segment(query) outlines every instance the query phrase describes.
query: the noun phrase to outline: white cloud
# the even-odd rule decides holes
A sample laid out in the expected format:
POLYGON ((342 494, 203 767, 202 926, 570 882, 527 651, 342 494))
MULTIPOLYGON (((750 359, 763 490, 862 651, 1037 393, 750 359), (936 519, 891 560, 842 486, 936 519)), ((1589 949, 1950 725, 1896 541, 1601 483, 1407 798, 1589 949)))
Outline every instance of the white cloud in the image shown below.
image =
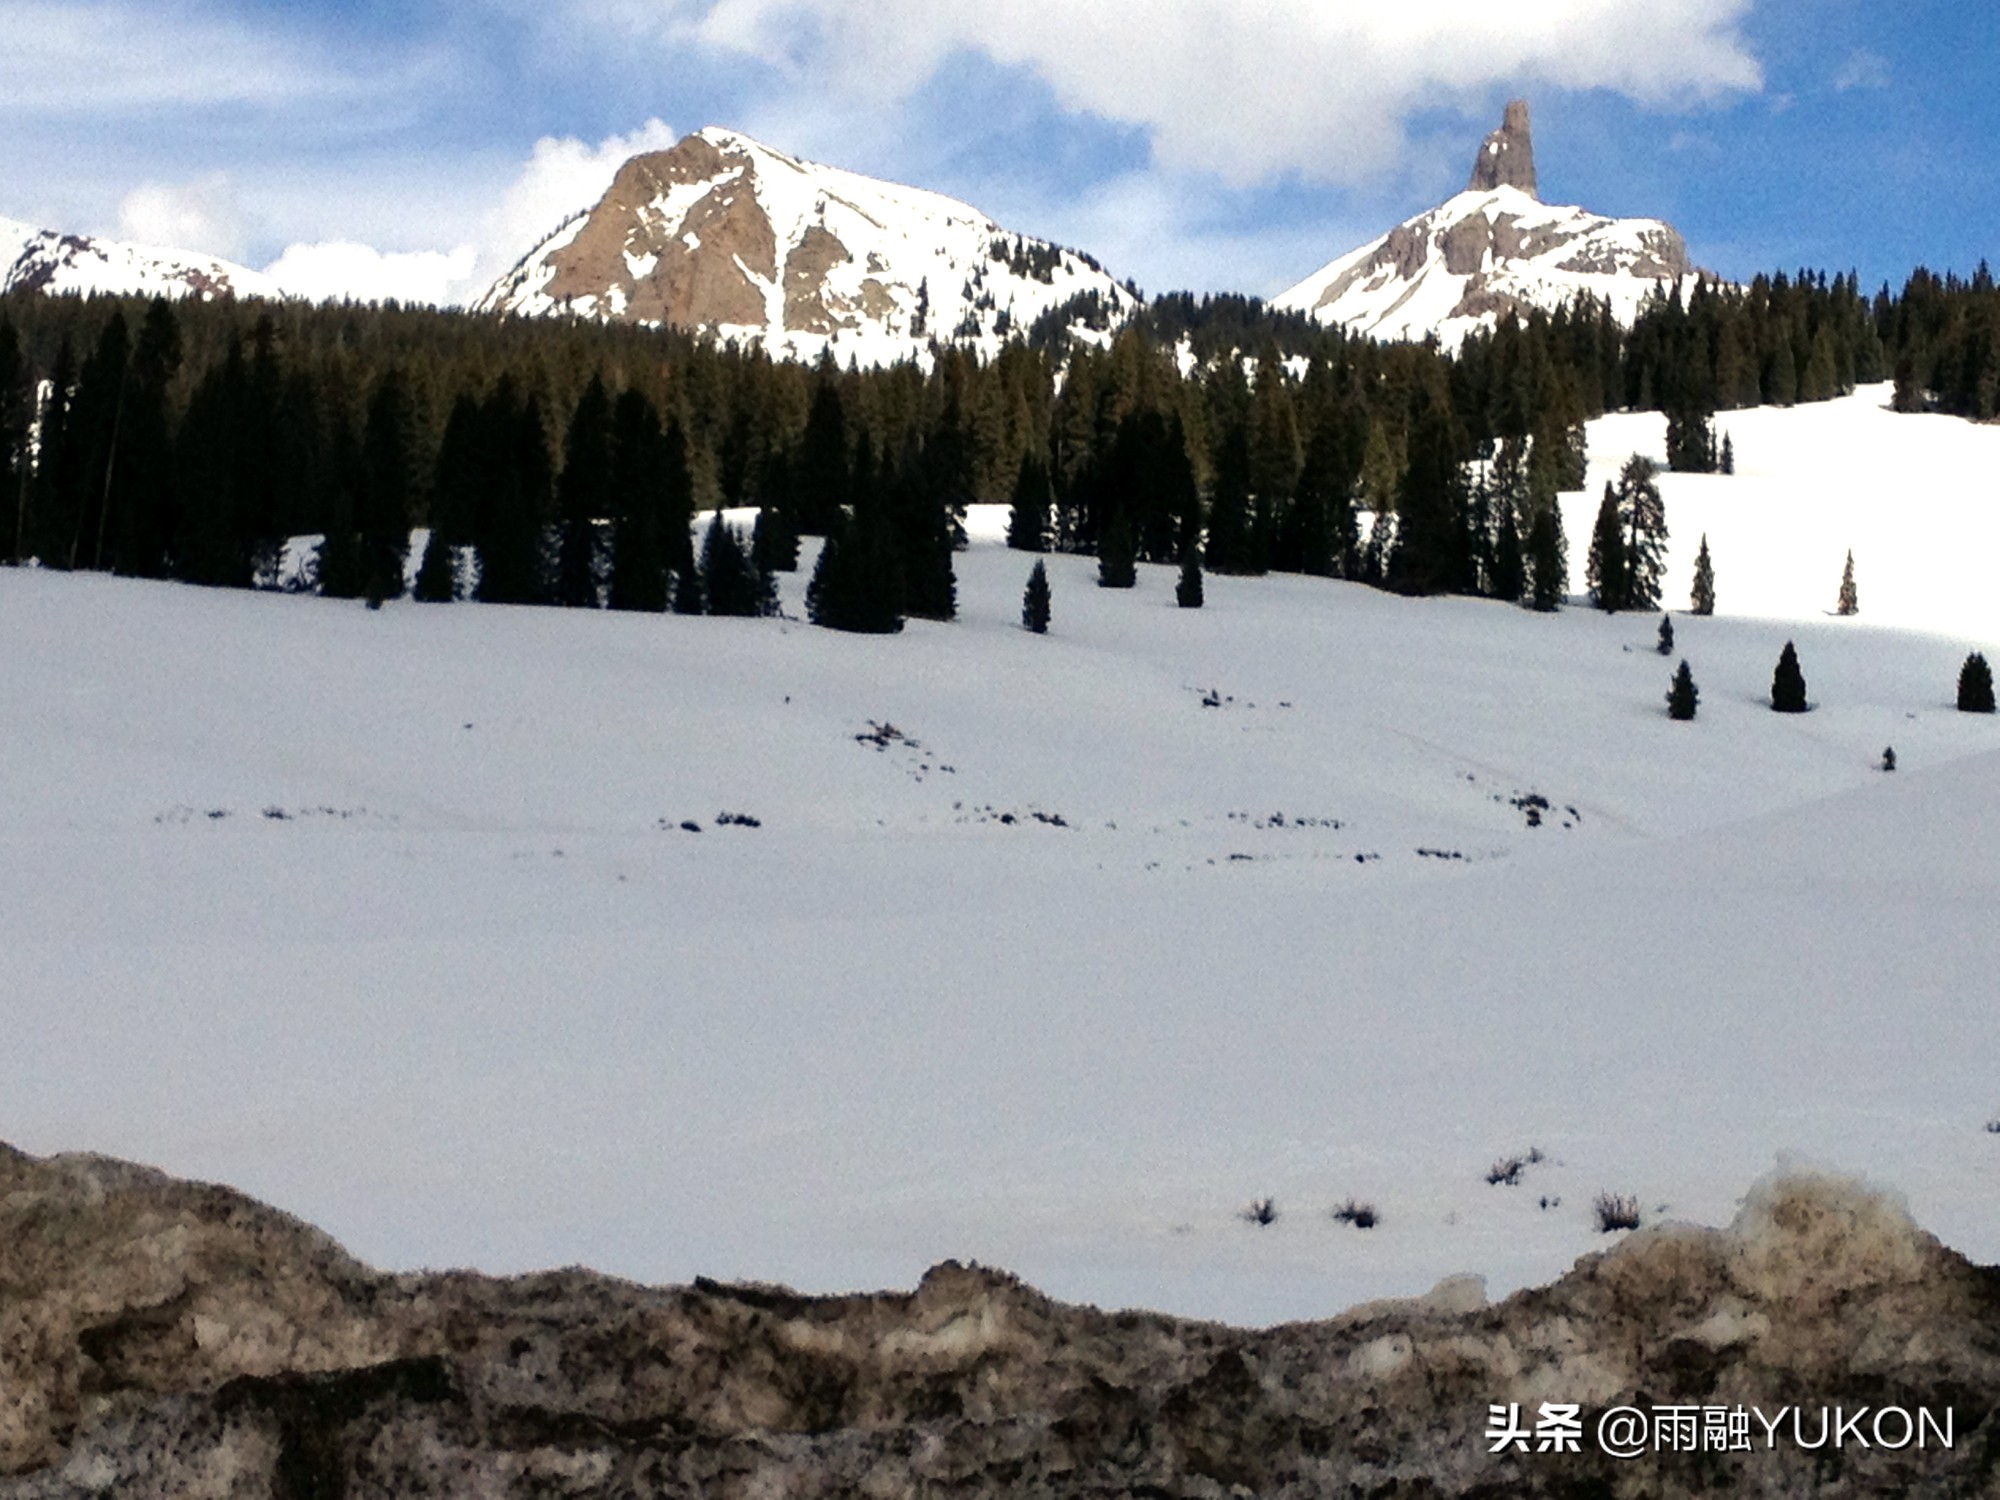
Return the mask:
POLYGON ((383 252, 356 242, 334 241, 290 246, 265 270, 287 293, 314 301, 376 302, 394 300, 406 303, 448 305, 457 300, 474 264, 477 252, 469 244, 450 251, 383 252))
POLYGON ((351 240, 293 243, 266 271, 290 293, 315 300, 398 301, 447 305, 472 301, 568 216, 593 206, 609 187, 619 167, 632 155, 668 148, 676 137, 664 123, 654 118, 630 133, 610 136, 593 145, 574 138, 545 137, 537 141, 527 161, 493 206, 473 222, 471 236, 451 250, 382 251, 351 240))
POLYGON ((1486 103, 1495 87, 1607 88, 1654 106, 1760 88, 1763 75, 1738 27, 1753 0, 1512 0, 1402 0, 1388 5, 1341 0, 880 0, 863 6, 848 0, 569 0, 585 21, 755 58, 838 100, 896 101, 924 85, 955 52, 973 51, 1038 74, 1065 107, 1149 130, 1158 164, 1170 170, 1208 172, 1240 185, 1291 172, 1324 181, 1356 182, 1394 165, 1404 148, 1403 119, 1418 107, 1486 103))
POLYGON ((1865 49, 1859 49, 1851 54, 1835 75, 1834 88, 1839 92, 1858 90, 1876 90, 1888 88, 1892 81, 1891 67, 1888 61, 1880 55, 1865 49))
POLYGON ((199 251, 235 261, 242 257, 247 236, 246 219, 228 174, 217 172, 180 184, 146 183, 126 194, 119 206, 116 238, 144 245, 199 251))

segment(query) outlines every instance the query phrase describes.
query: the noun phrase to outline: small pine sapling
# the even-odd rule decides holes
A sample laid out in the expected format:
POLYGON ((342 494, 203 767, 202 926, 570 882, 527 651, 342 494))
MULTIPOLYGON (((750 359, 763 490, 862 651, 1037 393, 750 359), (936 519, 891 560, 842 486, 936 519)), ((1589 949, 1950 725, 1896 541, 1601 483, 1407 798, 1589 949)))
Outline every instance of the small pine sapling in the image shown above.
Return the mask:
POLYGON ((1894 772, 1897 767, 1897 758, 1892 745, 1884 749, 1880 765, 1880 769, 1885 772, 1894 772))
POLYGON ((1663 657, 1672 655, 1674 645, 1674 633, 1670 617, 1663 613, 1658 632, 1657 653, 1663 657))
POLYGON ((1990 714, 1995 712, 1996 705, 1993 675, 1983 653, 1975 652, 1968 656, 1962 667, 1958 682, 1956 704, 1959 711, 1990 714))
POLYGON ((1698 690, 1692 678, 1688 662, 1683 658, 1674 677, 1666 699, 1670 718, 1677 721, 1691 721, 1697 716, 1698 690))
POLYGON ((1720 460, 1720 472, 1725 475, 1735 475, 1735 453, 1733 445, 1733 438, 1726 432, 1723 437, 1720 460))
POLYGON ((1855 580, 1853 555, 1851 549, 1847 554, 1837 601, 1837 614, 1843 617, 1853 616, 1858 613, 1858 593, 1855 580))
POLYGON ((1279 1215, 1273 1198, 1265 1197, 1252 1201, 1239 1215, 1247 1222, 1263 1227, 1268 1226, 1276 1221, 1279 1215))
POLYGON ((1025 629, 1033 633, 1044 634, 1048 631, 1050 619, 1050 591, 1044 564, 1037 560, 1029 576, 1023 599, 1022 622, 1025 629))
POLYGON ((1785 713, 1805 713, 1808 708, 1806 685, 1793 643, 1787 640, 1775 669, 1771 693, 1771 705, 1774 711, 1785 713))
POLYGON ((1693 584, 1690 597, 1691 613, 1702 617, 1713 616, 1715 605, 1714 576, 1705 532, 1702 537, 1695 565, 1693 584))

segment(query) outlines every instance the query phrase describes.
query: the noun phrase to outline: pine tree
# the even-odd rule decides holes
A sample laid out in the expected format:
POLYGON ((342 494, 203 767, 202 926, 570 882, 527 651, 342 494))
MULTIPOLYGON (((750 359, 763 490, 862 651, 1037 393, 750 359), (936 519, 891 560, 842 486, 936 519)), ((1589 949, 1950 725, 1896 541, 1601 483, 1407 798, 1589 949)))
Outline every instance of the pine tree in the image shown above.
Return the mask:
POLYGON ((1297 570, 1312 576, 1340 576, 1355 541, 1355 522, 1349 473, 1342 438, 1333 421, 1323 421, 1308 444, 1290 516, 1285 549, 1297 570))
POLYGON ((1532 575, 1530 592, 1532 607, 1539 612, 1555 612, 1569 591, 1567 548, 1559 511, 1553 503, 1536 513, 1530 528, 1528 554, 1532 575))
POLYGON ((452 602, 456 595, 456 581, 452 545, 446 540, 443 528, 433 525, 429 532, 412 595, 420 603, 452 602))
MULTIPOLYGON (((232 337, 224 362, 211 368, 196 386, 180 426, 172 482, 181 492, 177 507, 162 496, 139 497, 123 485, 113 566, 140 575, 160 568, 168 551, 173 553, 173 574, 186 581, 207 586, 248 587, 253 581, 256 548, 250 530, 246 458, 253 427, 247 403, 249 376, 240 340, 232 337), (169 512, 178 510, 178 526, 169 512)), ((129 453, 120 459, 130 468, 129 453)))
POLYGON ((1617 497, 1611 485, 1607 482, 1597 515, 1587 562, 1586 581, 1596 607, 1608 613, 1625 608, 1627 603, 1626 572, 1624 553, 1624 532, 1621 524, 1617 497))
POLYGON ((1046 634, 1050 621, 1050 591, 1044 563, 1038 559, 1030 573, 1023 598, 1022 621, 1024 628, 1032 633, 1046 634))
POLYGON ((1207 566, 1218 573, 1253 575, 1265 571, 1259 553, 1250 472, 1250 457, 1246 427, 1234 422, 1223 431, 1215 451, 1214 480, 1208 503, 1208 530, 1205 554, 1207 566))
POLYGON ((1725 433, 1723 437, 1719 463, 1720 472, 1725 475, 1734 475, 1736 462, 1732 435, 1725 433))
POLYGON ((891 529, 874 501, 860 502, 852 516, 839 516, 824 543, 806 594, 807 617, 816 625, 858 633, 894 633, 903 629, 902 578, 891 529))
POLYGON ((1894 772, 1897 767, 1897 758, 1893 746, 1886 746, 1883 752, 1880 768, 1885 772, 1894 772))
POLYGON ((165 298, 155 298, 147 310, 127 369, 118 416, 111 472, 106 475, 104 527, 92 565, 142 577, 167 577, 178 531, 188 530, 176 501, 183 498, 205 544, 210 576, 199 580, 220 585, 248 586, 251 551, 240 490, 248 379, 240 340, 232 336, 225 364, 206 379, 205 423, 221 451, 208 456, 213 492, 176 496, 174 452, 169 433, 169 387, 182 367, 183 343, 177 316, 165 298))
POLYGON ((1683 658, 1674 677, 1666 699, 1671 719, 1679 721, 1695 719, 1699 695, 1687 661, 1683 658))
POLYGON ((314 570, 320 593, 328 599, 351 599, 361 597, 370 587, 360 538, 354 523, 356 508, 351 487, 341 483, 335 490, 324 533, 315 557, 314 570))
POLYGON ((1662 656, 1671 655, 1674 647, 1674 633, 1670 617, 1662 614, 1658 635, 1657 652, 1662 656))
POLYGON ((355 507, 355 529, 358 533, 361 590, 371 603, 402 596, 411 517, 420 495, 417 419, 408 378, 400 368, 392 368, 381 380, 369 405, 363 441, 361 484, 355 507))
POLYGON ((1956 704, 1958 711, 1990 714, 1995 712, 1996 705, 1993 675, 1983 653, 1974 652, 1968 656, 1962 667, 1958 682, 1956 704))
POLYGON ((479 556, 478 598, 483 602, 506 604, 540 604, 547 595, 542 523, 552 500, 553 476, 548 442, 539 401, 531 397, 524 401, 512 377, 503 377, 482 407, 480 417, 483 441, 473 446, 464 473, 475 497, 475 543, 479 556))
POLYGON ((1625 528, 1623 551, 1624 594, 1622 607, 1633 609, 1658 607, 1660 600, 1660 585, 1664 570, 1668 532, 1663 499, 1656 480, 1657 468, 1650 459, 1635 454, 1622 469, 1618 490, 1619 512, 1625 528))
POLYGON ((707 612, 700 571, 696 564, 692 538, 695 504, 694 479, 686 431, 678 418, 668 418, 662 440, 662 473, 661 530, 665 560, 673 578, 672 608, 675 613, 693 615, 707 612))
POLYGON ((1788 640, 1783 649, 1774 674, 1771 696, 1771 705, 1774 711, 1786 713, 1802 713, 1808 710, 1807 689, 1793 643, 1788 640))
POLYGON ((1672 472, 1713 473, 1719 467, 1711 414, 1697 408, 1678 408, 1668 411, 1666 445, 1668 467, 1672 472))
POLYGON ((1465 475, 1460 462, 1465 438, 1446 397, 1433 393, 1415 422, 1409 441, 1407 462, 1397 500, 1397 545, 1390 559, 1390 585, 1404 593, 1471 592, 1474 586, 1468 540, 1465 475))
POLYGON ((1698 616, 1712 616, 1715 608, 1715 592, 1713 570, 1705 532, 1702 537, 1695 565, 1690 600, 1691 612, 1698 616))
POLYGON ((783 572, 795 572, 798 566, 799 536, 786 510, 777 506, 767 505, 759 508, 753 526, 751 541, 751 557, 759 571, 767 575, 783 572))
MULTIPOLYGON (((611 499, 614 510, 608 604, 614 610, 662 613, 668 606, 668 570, 663 508, 666 487, 664 435, 656 408, 642 393, 631 389, 622 392, 613 410, 611 428, 611 499)), ((685 520, 674 522, 685 535, 685 520)))
POLYGON ((848 448, 848 427, 843 403, 830 370, 822 369, 792 469, 794 489, 798 507, 798 528, 802 534, 829 535, 852 487, 848 448))
POLYGON ((415 597, 424 602, 450 602, 457 597, 456 548, 477 538, 476 517, 485 456, 480 450, 485 439, 479 406, 469 394, 461 393, 455 400, 445 426, 435 466, 429 519, 430 533, 416 583, 415 597))
POLYGON ((738 532, 726 524, 718 507, 705 534, 699 564, 707 613, 718 616, 751 617, 770 613, 765 582, 750 561, 738 532))
POLYGON ((1520 600, 1527 588, 1527 568, 1514 505, 1505 492, 1496 490, 1495 503, 1499 513, 1490 589, 1492 597, 1514 603, 1520 600))
POLYGON ((1098 586, 1105 588, 1129 589, 1136 586, 1136 552, 1132 529, 1122 510, 1113 514, 1105 528, 1098 545, 1098 586))
POLYGON ((1201 552, 1197 529, 1190 527, 1183 540, 1179 577, 1176 586, 1176 601, 1180 608, 1203 608, 1205 595, 1201 552))
POLYGON ((611 400, 600 376, 593 375, 572 416, 565 443, 563 468, 557 486, 557 502, 561 519, 557 576, 557 602, 568 608, 596 608, 599 603, 599 522, 613 512, 612 483, 611 400))
POLYGON ((1844 617, 1858 614, 1858 592, 1855 584, 1853 555, 1851 549, 1847 554, 1837 601, 1837 614, 1844 617))
POLYGON ((962 530, 965 456, 956 442, 947 438, 918 449, 907 446, 899 463, 885 470, 882 482, 901 567, 903 608, 910 616, 947 622, 956 617, 956 580, 953 559, 962 530))

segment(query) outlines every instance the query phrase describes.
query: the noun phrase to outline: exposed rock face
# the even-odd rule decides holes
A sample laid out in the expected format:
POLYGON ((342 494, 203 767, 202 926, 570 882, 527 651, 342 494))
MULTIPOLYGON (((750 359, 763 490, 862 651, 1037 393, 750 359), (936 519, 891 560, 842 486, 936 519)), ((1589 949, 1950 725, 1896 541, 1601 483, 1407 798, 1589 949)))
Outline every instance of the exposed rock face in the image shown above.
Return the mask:
POLYGON ((1525 317, 1537 309, 1552 311, 1587 294, 1629 326, 1646 297, 1698 272, 1679 233, 1659 219, 1610 219, 1579 208, 1541 204, 1526 102, 1509 104, 1504 123, 1481 146, 1467 191, 1397 227, 1381 239, 1337 259, 1274 300, 1275 307, 1380 338, 1418 340, 1434 336, 1454 347, 1473 331, 1492 328, 1507 314, 1525 317))
POLYGON ((183 251, 146 248, 103 239, 38 229, 0 218, 0 291, 148 296, 193 297, 208 300, 238 296, 281 297, 278 285, 261 273, 216 258, 183 251))
POLYGON ((501 1281, 463 1273, 391 1277, 370 1272, 313 1229, 235 1194, 97 1158, 31 1159, 0 1146, 0 1497, 167 1496, 324 1497, 593 1495, 703 1497, 876 1495, 1047 1496, 1604 1495, 1989 1493, 2000 1440, 2000 1274, 1968 1265, 1882 1200, 1831 1179, 1785 1179, 1760 1190, 1729 1232, 1670 1227, 1642 1232, 1548 1286, 1488 1307, 1474 1285, 1450 1283, 1425 1300, 1365 1306, 1326 1322, 1255 1331, 1059 1305, 1000 1273, 943 1264, 910 1293, 813 1299, 762 1286, 649 1289, 575 1270, 501 1281), (1778 1408, 1819 1404, 1950 1411, 1952 1445, 1802 1449, 1789 1438, 1749 1453, 1659 1453, 1622 1465, 1595 1449, 1596 1415, 1615 1405, 1778 1408), (1586 1439, 1581 1453, 1489 1452, 1490 1404, 1582 1403, 1586 1439))
POLYGON ((1533 150, 1528 103, 1523 100, 1514 100, 1506 106, 1502 126, 1487 136, 1476 158, 1469 184, 1470 192, 1488 192, 1503 186, 1515 188, 1531 197, 1539 197, 1533 150))
POLYGON ((926 350, 933 338, 996 348, 1009 331, 1024 331, 1037 316, 1087 292, 1100 298, 1105 328, 1128 317, 1138 300, 1086 256, 1004 230, 977 210, 954 200, 786 156, 734 132, 711 128, 626 163, 601 201, 557 230, 484 294, 475 306, 500 313, 561 314, 674 326, 762 344, 775 355, 812 357, 823 351, 882 364, 926 350))

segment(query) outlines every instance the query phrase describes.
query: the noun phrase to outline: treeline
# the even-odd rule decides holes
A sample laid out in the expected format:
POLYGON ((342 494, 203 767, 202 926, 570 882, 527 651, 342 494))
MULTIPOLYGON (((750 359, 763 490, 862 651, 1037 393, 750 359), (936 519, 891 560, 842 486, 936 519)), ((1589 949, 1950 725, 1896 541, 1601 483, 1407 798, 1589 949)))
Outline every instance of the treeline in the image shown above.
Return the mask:
POLYGON ((1554 496, 1583 485, 1583 423, 1614 407, 1667 410, 1674 467, 1724 465, 1709 419, 1728 407, 1826 399, 1894 372, 1900 404, 1991 416, 2000 358, 2000 309, 1985 271, 1968 283, 1917 274, 1901 294, 1862 298, 1854 277, 1776 276, 1733 289, 1697 284, 1648 304, 1630 331, 1593 303, 1506 320, 1449 355, 1432 345, 1378 345, 1234 298, 1164 297, 1119 331, 1016 339, 989 361, 940 345, 929 361, 872 371, 793 365, 676 332, 387 307, 0 297, 0 559, 239 586, 271 581, 284 538, 319 533, 318 584, 328 593, 385 597, 401 590, 410 527, 429 526, 435 552, 417 572, 424 597, 643 609, 768 609, 771 574, 795 565, 799 535, 828 536, 809 606, 825 622, 886 630, 911 613, 948 619, 956 605, 950 558, 967 502, 1011 500, 1016 546, 1117 552, 1243 574, 1277 570, 1358 579, 1409 592, 1476 592, 1553 606, 1569 587, 1554 496), (755 510, 747 536, 715 527, 695 547, 690 517, 713 506, 755 510))

